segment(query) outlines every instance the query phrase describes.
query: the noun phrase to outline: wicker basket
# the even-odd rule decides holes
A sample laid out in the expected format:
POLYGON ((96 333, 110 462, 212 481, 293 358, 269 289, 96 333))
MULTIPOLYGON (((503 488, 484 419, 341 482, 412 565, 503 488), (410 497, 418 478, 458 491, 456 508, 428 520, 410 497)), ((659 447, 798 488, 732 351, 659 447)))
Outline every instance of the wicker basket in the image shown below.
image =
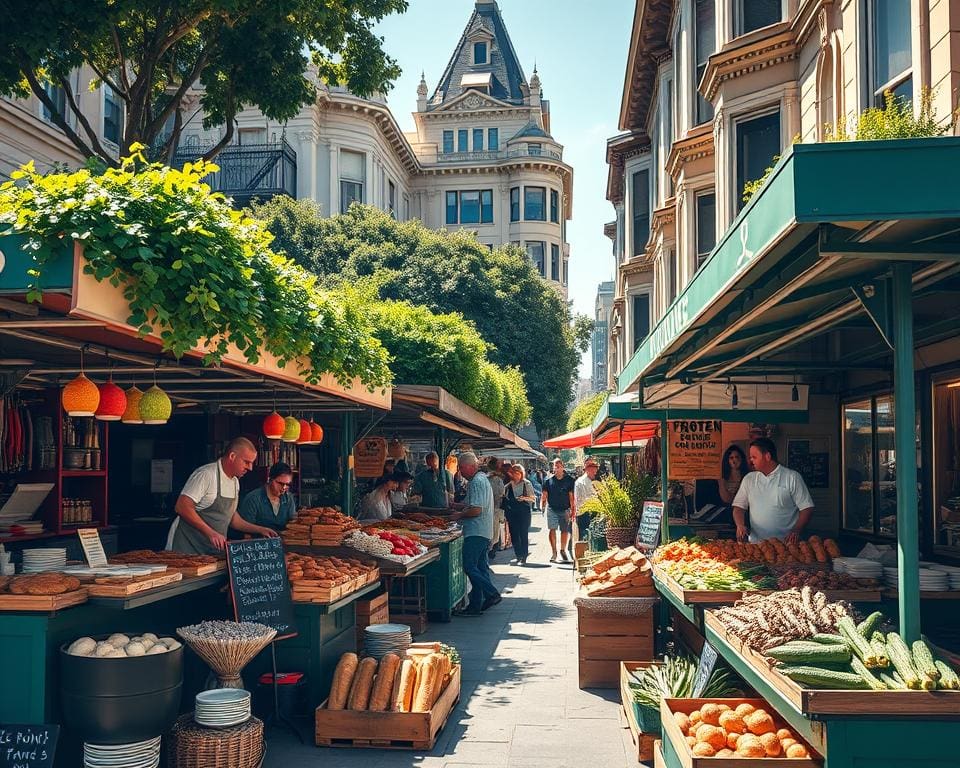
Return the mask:
POLYGON ((610 548, 617 547, 625 548, 634 545, 637 533, 637 527, 607 527, 605 534, 607 544, 610 548))
POLYGON ((167 751, 169 768, 256 768, 261 765, 264 751, 264 726, 262 721, 254 717, 239 725, 221 729, 208 728, 197 724, 193 718, 193 712, 180 717, 172 728, 167 751))

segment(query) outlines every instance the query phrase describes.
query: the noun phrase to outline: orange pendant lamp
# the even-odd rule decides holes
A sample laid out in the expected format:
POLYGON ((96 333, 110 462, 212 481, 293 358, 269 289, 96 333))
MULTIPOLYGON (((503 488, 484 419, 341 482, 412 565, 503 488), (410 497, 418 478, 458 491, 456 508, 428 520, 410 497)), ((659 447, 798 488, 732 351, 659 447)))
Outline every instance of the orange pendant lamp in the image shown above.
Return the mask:
POLYGON ((285 428, 285 419, 275 410, 266 417, 263 422, 263 431, 266 438, 275 440, 282 438, 285 428))
POLYGON ((80 372, 78 376, 64 387, 61 396, 62 406, 69 416, 82 417, 94 416, 100 404, 100 391, 96 385, 84 375, 84 354, 86 347, 80 347, 80 372))
POLYGON ((104 421, 120 421, 127 408, 127 397, 123 390, 112 381, 112 373, 107 382, 99 387, 100 402, 95 414, 96 419, 104 421))
POLYGON ((311 443, 317 445, 322 443, 324 435, 323 428, 314 421, 311 420, 310 424, 311 434, 311 443))
POLYGON ((127 424, 142 424, 143 420, 140 413, 140 402, 143 396, 143 392, 134 384, 125 394, 126 406, 121 418, 122 423, 127 424))
POLYGON ((300 426, 299 436, 297 440, 297 445, 307 445, 312 444, 311 438, 312 434, 309 422, 301 418, 299 421, 299 428, 300 426))

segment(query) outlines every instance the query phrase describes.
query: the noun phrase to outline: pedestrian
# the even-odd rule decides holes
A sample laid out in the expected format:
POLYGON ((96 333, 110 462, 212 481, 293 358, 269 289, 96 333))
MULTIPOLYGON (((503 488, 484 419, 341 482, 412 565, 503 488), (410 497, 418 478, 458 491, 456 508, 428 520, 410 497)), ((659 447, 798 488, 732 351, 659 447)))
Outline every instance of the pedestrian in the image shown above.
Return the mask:
POLYGON ((453 477, 448 470, 440 468, 438 454, 432 451, 425 456, 426 468, 419 473, 414 482, 412 494, 421 498, 421 506, 440 509, 448 508, 454 494, 453 477))
POLYGON ((488 553, 494 516, 493 492, 488 477, 480 469, 476 455, 470 451, 459 454, 459 471, 468 482, 464 506, 450 517, 455 520, 461 520, 464 539, 462 551, 464 572, 470 580, 471 587, 468 608, 455 613, 460 616, 479 616, 485 610, 501 602, 502 598, 494 583, 488 560, 488 553))
POLYGON ((733 502, 733 513, 738 541, 758 542, 777 537, 787 543, 797 543, 802 532, 814 513, 814 504, 802 476, 797 472, 779 464, 775 444, 767 438, 759 438, 752 441, 749 448, 749 460, 753 470, 743 478, 733 502), (749 527, 746 522, 746 511, 750 514, 749 527))
POLYGON ((504 520, 503 500, 505 485, 504 479, 500 471, 500 460, 495 457, 487 459, 487 476, 493 493, 494 507, 494 517, 489 554, 490 561, 495 558, 495 553, 501 549, 501 531, 504 520))
POLYGON ((574 479, 566 474, 563 461, 558 458, 553 461, 554 472, 543 482, 543 491, 541 499, 546 511, 547 523, 549 531, 548 536, 552 552, 550 563, 556 563, 558 558, 557 543, 557 531, 560 531, 560 560, 568 563, 567 549, 569 545, 572 518, 575 510, 574 487, 574 479))
POLYGON ((575 504, 578 511, 576 519, 577 525, 578 540, 582 541, 586 539, 586 532, 590 522, 591 514, 578 512, 582 509, 582 505, 587 499, 597 496, 594 484, 599 468, 598 463, 592 458, 588 458, 584 465, 584 473, 575 481, 574 492, 575 504))
POLYGON ((540 481, 538 472, 535 468, 529 475, 528 481, 530 482, 534 490, 536 499, 533 505, 534 510, 541 514, 543 510, 540 503, 540 499, 542 492, 542 485, 540 481))
POLYGON ((229 442, 223 454, 217 461, 200 466, 190 475, 175 504, 176 517, 168 533, 166 549, 188 554, 220 554, 226 549, 227 535, 229 528, 263 537, 275 537, 279 534, 271 528, 252 524, 238 514, 240 478, 253 468, 257 454, 256 448, 248 438, 238 437, 229 442))
POLYGON ((513 543, 513 548, 518 565, 525 567, 529 553, 529 530, 531 522, 531 507, 536 498, 532 484, 526 479, 525 470, 521 464, 514 464, 509 470, 509 480, 505 489, 505 514, 507 523, 513 543))

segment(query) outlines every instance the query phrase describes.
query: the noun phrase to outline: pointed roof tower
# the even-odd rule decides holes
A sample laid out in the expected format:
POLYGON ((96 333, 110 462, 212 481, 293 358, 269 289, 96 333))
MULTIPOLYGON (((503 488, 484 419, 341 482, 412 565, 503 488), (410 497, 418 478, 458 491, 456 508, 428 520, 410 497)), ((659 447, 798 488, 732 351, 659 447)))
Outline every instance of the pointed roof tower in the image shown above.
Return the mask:
POLYGON ((431 99, 429 109, 435 109, 455 99, 471 88, 480 90, 501 101, 521 105, 529 91, 525 76, 514 49, 499 9, 496 0, 476 0, 474 10, 431 99))

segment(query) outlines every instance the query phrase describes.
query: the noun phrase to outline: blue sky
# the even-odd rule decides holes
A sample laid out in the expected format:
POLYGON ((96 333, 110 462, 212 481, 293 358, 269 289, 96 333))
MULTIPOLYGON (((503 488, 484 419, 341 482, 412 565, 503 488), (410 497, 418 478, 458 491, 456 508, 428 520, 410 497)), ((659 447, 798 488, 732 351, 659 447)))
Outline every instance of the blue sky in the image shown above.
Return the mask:
MULTIPOLYGON (((569 294, 575 311, 592 315, 598 281, 613 279, 612 243, 602 233, 604 223, 613 219, 613 208, 605 198, 606 174, 605 141, 616 132, 635 0, 602 0, 587 5, 580 0, 499 0, 499 5, 515 49, 528 80, 536 63, 546 98, 550 99, 552 135, 564 145, 564 160, 574 167, 573 218, 567 229, 571 250, 569 294)), ((388 97, 392 111, 404 131, 412 131, 417 87, 423 69, 431 94, 474 8, 473 0, 410 0, 407 13, 386 18, 377 29, 385 41, 385 48, 405 70, 388 97)), ((583 365, 581 375, 589 376, 589 365, 583 365)))

